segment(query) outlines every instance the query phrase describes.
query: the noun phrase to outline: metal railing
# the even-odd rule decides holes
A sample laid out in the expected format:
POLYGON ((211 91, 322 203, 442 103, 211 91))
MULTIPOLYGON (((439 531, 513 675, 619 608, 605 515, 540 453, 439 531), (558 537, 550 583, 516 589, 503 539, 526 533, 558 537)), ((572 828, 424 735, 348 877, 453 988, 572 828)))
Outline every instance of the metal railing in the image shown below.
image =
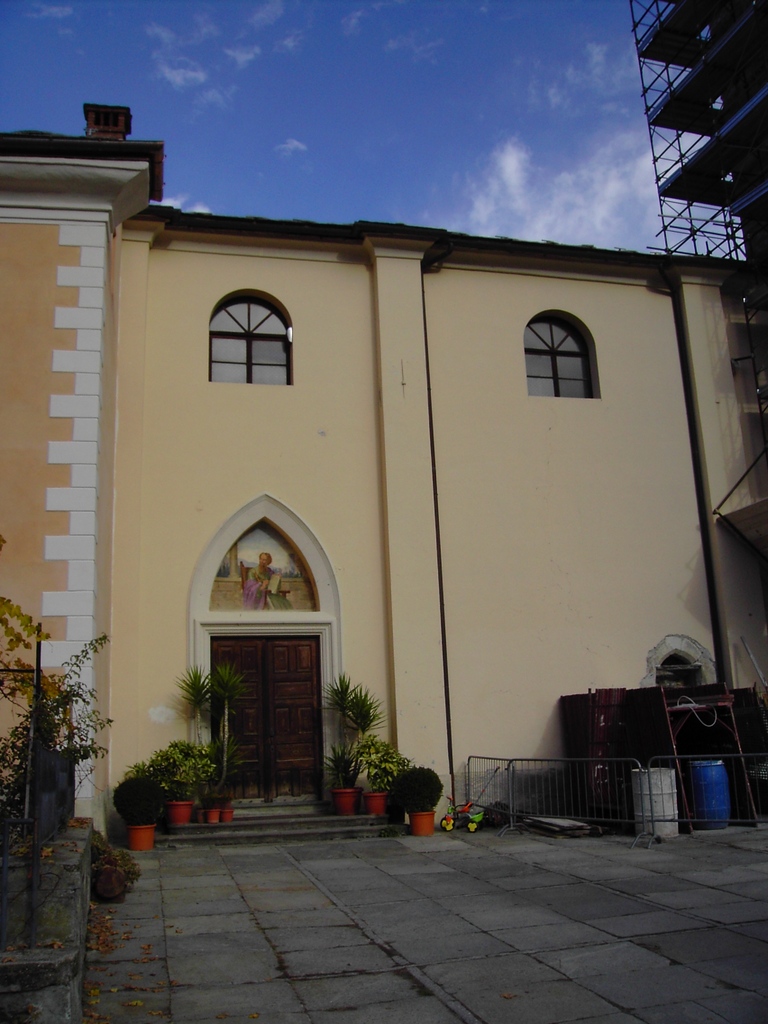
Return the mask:
POLYGON ((677 797, 676 806, 668 799, 663 803, 651 803, 651 819, 654 825, 669 822, 676 822, 686 828, 703 829, 723 828, 729 825, 753 826, 761 822, 768 822, 768 752, 726 754, 658 756, 649 759, 649 770, 662 769, 674 776, 677 797))
POLYGON ((645 767, 633 758, 508 759, 472 756, 468 759, 465 776, 465 797, 479 810, 484 809, 486 823, 500 829, 500 834, 512 827, 526 827, 526 822, 539 818, 569 819, 636 832, 635 842, 644 837, 651 842, 686 830, 722 828, 731 825, 755 825, 768 820, 768 752, 746 754, 654 756, 645 767))
POLYGON ((45 749, 36 736, 37 723, 35 710, 42 691, 41 643, 38 639, 36 646, 35 669, 4 668, 1 675, 12 677, 31 675, 34 698, 27 750, 23 798, 19 798, 17 816, 5 818, 2 822, 2 865, 0 869, 0 949, 4 949, 7 942, 10 904, 17 901, 25 901, 24 922, 29 934, 29 945, 35 945, 37 929, 39 874, 41 846, 61 828, 73 814, 75 798, 74 764, 60 752, 45 749), (13 847, 16 842, 31 861, 30 869, 24 872, 26 886, 11 895, 9 888, 10 861, 13 847))

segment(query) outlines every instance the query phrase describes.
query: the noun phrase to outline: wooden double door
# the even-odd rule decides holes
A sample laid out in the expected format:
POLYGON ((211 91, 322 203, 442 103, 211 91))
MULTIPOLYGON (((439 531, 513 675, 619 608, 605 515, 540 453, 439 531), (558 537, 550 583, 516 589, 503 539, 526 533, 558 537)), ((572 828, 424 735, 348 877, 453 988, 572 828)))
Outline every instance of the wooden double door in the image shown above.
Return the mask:
POLYGON ((232 726, 243 760, 237 783, 237 795, 271 800, 278 796, 321 796, 322 772, 322 721, 318 637, 268 637, 220 636, 211 639, 211 665, 230 662, 244 677, 247 692, 235 704, 232 726))

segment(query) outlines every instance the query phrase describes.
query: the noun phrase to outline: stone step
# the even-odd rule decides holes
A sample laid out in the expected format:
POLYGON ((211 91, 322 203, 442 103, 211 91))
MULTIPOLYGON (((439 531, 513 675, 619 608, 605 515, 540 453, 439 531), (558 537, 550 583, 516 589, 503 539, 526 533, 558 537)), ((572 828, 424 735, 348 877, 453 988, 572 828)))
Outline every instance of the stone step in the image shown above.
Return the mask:
POLYGON ((382 818, 374 824, 356 823, 351 826, 340 827, 330 818, 326 824, 308 828, 298 828, 290 831, 261 828, 257 829, 233 829, 228 825, 213 825, 203 827, 211 830, 188 833, 156 834, 155 843, 157 847, 179 846, 198 847, 203 846, 234 845, 285 844, 299 842, 343 839, 376 838, 379 834, 380 828, 387 824, 387 818, 382 818))
POLYGON ((270 804, 257 807, 245 806, 235 800, 235 814, 232 822, 211 824, 197 823, 168 826, 166 834, 156 832, 155 845, 218 845, 290 842, 313 840, 378 836, 380 829, 389 823, 386 816, 369 815, 339 816, 328 813, 329 804, 314 806, 307 804, 299 808, 294 804, 270 804))

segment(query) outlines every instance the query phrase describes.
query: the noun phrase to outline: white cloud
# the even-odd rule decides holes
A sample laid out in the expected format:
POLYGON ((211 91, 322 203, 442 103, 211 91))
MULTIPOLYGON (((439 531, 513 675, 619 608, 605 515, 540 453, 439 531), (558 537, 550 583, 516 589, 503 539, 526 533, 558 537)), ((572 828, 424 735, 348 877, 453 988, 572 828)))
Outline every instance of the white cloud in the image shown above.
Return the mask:
POLYGON ((649 146, 645 132, 627 131, 596 147, 580 162, 573 162, 566 170, 555 170, 537 165, 530 150, 514 136, 493 150, 481 172, 467 180, 463 210, 453 221, 456 229, 489 236, 504 236, 535 240, 549 240, 567 244, 590 244, 602 247, 644 248, 653 244, 658 227, 658 208, 649 146))
POLYGON ((614 109, 627 99, 629 92, 634 96, 637 92, 638 70, 634 47, 630 44, 620 50, 613 50, 604 44, 586 43, 578 61, 569 63, 563 70, 554 69, 546 65, 538 64, 536 72, 529 84, 529 101, 533 107, 546 105, 553 109, 582 111, 585 107, 594 111, 596 101, 601 102, 604 109, 614 109))
POLYGON ((258 29, 275 23, 283 14, 283 0, 266 0, 268 1, 260 6, 254 13, 249 20, 253 27, 258 29))
POLYGON ((307 146, 296 139, 288 138, 285 143, 275 146, 275 151, 284 157, 289 157, 298 152, 307 152, 307 146))
POLYGON ((224 50, 225 54, 233 59, 237 66, 238 70, 242 70, 261 53, 261 48, 257 45, 247 46, 239 46, 224 50))
POLYGON ((200 108, 215 106, 224 109, 229 106, 237 90, 237 86, 230 86, 229 88, 213 87, 206 89, 195 97, 195 107, 200 108))
POLYGON ((205 204, 200 202, 196 202, 189 206, 186 206, 190 195, 183 193, 172 196, 164 196, 162 205, 170 206, 188 212, 212 213, 211 209, 205 204))
POLYGON ((274 48, 276 52, 285 52, 292 53, 298 51, 303 41, 303 35, 299 32, 295 32, 290 34, 283 39, 276 43, 274 48))
POLYGON ((73 8, 68 5, 51 5, 40 3, 34 3, 27 12, 27 16, 35 18, 45 18, 62 19, 70 16, 73 12, 73 8))
POLYGON ((341 24, 344 35, 351 35, 359 33, 361 21, 365 13, 362 8, 352 12, 343 18, 341 24))
POLYGON ((410 52, 414 61, 425 60, 436 64, 436 50, 445 43, 443 39, 438 39, 423 43, 416 42, 415 33, 391 39, 386 43, 385 51, 405 50, 410 52))
POLYGON ((203 68, 186 58, 176 57, 172 63, 162 58, 157 57, 156 62, 156 67, 159 75, 171 83, 175 88, 180 89, 194 85, 199 85, 207 81, 208 75, 203 68))
POLYGON ((165 79, 178 89, 200 85, 208 79, 208 72, 198 63, 183 55, 184 49, 197 46, 214 36, 218 35, 219 30, 206 15, 196 15, 193 22, 189 35, 181 36, 171 29, 155 22, 145 27, 148 36, 158 41, 159 47, 152 54, 158 76, 165 79))

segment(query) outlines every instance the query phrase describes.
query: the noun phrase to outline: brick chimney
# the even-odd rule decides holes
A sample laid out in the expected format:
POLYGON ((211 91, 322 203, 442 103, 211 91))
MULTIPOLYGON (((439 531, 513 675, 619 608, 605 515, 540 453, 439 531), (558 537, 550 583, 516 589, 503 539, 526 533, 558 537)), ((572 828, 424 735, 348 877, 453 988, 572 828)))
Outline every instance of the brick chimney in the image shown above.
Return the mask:
POLYGON ((83 108, 86 121, 85 136, 91 138, 118 141, 125 141, 127 135, 131 134, 131 113, 129 107, 101 105, 85 103, 83 108))

